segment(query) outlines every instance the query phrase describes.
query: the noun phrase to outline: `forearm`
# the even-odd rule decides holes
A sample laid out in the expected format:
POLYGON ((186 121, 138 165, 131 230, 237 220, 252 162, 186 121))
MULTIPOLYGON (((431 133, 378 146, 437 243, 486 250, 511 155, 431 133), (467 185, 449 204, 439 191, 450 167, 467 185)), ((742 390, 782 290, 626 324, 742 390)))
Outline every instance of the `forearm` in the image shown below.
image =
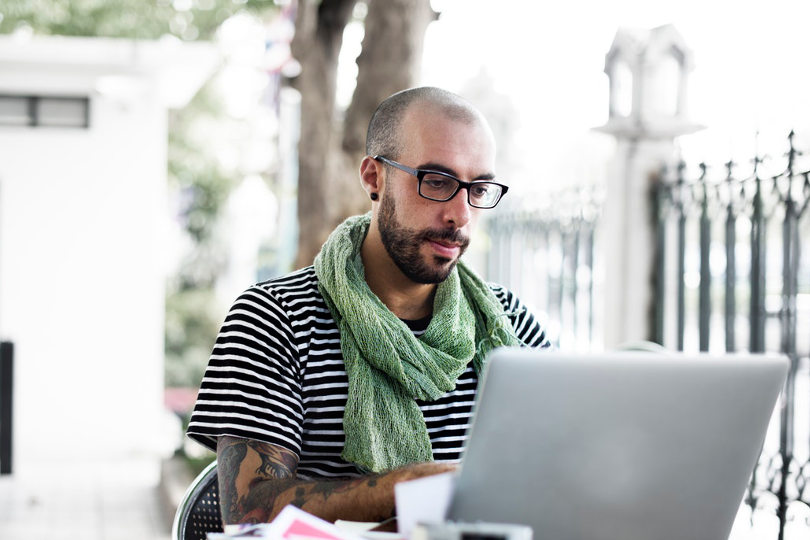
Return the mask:
POLYGON ((409 466, 383 474, 366 476, 344 480, 305 481, 301 480, 262 480, 251 486, 248 496, 244 498, 237 512, 230 516, 234 521, 251 522, 264 522, 272 520, 285 505, 291 504, 323 519, 331 521, 342 519, 357 521, 382 521, 395 515, 394 485, 399 482, 449 470, 453 467, 432 463, 424 463, 409 466))
POLYGON ((332 521, 339 519, 359 521, 381 521, 394 515, 394 485, 399 482, 454 470, 456 465, 431 462, 413 464, 386 473, 341 480, 323 480, 309 481, 298 479, 295 473, 298 459, 294 453, 278 446, 251 440, 221 437, 218 442, 218 472, 222 515, 224 523, 252 522, 257 523, 270 521, 288 504, 293 504, 316 516, 332 521))

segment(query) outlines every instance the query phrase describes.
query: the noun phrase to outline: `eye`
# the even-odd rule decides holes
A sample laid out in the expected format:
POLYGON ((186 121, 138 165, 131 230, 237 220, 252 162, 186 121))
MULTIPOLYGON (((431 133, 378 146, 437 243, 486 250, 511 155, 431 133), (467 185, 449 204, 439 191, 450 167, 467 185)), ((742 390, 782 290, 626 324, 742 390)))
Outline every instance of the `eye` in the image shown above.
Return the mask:
POLYGON ((470 189, 472 196, 478 198, 483 198, 488 196, 489 192, 493 190, 493 186, 489 184, 483 183, 485 184, 474 184, 470 189))
POLYGON ((423 188, 427 188, 436 191, 442 191, 454 188, 452 180, 439 175, 434 175, 428 174, 423 178, 422 183, 423 188))

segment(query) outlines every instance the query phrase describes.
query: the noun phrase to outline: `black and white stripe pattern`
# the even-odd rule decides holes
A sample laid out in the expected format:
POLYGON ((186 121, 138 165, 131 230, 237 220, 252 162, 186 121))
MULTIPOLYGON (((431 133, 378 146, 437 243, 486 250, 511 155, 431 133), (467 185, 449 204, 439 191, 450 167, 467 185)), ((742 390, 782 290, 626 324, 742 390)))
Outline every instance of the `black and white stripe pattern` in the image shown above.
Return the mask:
MULTIPOLYGON (((238 297, 226 318, 216 342, 204 377, 188 429, 191 438, 214 450, 217 437, 225 435, 258 440, 284 447, 299 455, 298 475, 302 478, 355 476, 360 470, 340 458, 344 443, 343 420, 348 384, 340 348, 340 333, 318 289, 314 268, 310 266, 291 274, 255 285, 238 297)), ((433 402, 416 401, 424 415, 433 450, 436 461, 458 461, 469 425, 477 386, 477 376, 469 366, 459 378, 455 389, 433 402)), ((549 344, 539 324, 512 293, 501 287, 490 286, 503 305, 518 336, 528 346, 546 348, 549 344)))

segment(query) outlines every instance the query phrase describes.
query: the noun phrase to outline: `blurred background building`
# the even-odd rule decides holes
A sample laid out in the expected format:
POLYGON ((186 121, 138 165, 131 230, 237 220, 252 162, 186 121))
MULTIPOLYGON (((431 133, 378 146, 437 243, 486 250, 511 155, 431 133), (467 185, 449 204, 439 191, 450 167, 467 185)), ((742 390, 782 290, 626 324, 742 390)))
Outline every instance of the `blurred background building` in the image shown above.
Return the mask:
POLYGON ((166 449, 162 402, 164 370, 163 334, 167 246, 164 241, 169 230, 167 168, 168 109, 184 107, 213 70, 218 55, 210 45, 173 42, 139 42, 92 38, 40 37, 30 40, 1 36, 0 54, 3 76, 0 86, 0 143, 2 150, 0 210, 0 275, 0 314, 4 338, 13 341, 17 360, 15 453, 21 466, 27 460, 54 459, 54 441, 62 441, 60 456, 86 459, 132 453, 152 454, 166 449))

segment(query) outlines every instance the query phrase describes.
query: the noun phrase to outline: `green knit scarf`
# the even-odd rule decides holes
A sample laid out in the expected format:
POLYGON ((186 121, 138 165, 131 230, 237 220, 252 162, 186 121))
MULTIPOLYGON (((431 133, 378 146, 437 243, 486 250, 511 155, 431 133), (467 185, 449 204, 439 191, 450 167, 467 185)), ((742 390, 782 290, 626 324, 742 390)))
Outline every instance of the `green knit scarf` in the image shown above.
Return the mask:
POLYGON ((370 289, 365 281, 360 249, 370 224, 370 214, 348 218, 330 235, 314 263, 320 290, 340 330, 342 351, 349 383, 348 398, 344 416, 345 446, 341 457, 367 471, 382 472, 416 461, 432 461, 432 451, 425 421, 414 399, 432 401, 454 389, 457 379, 471 360, 476 373, 482 373, 485 356, 493 347, 520 344, 500 303, 486 284, 461 261, 452 272, 438 287, 435 295, 432 319, 425 333, 417 339, 409 328, 386 307, 370 289))

